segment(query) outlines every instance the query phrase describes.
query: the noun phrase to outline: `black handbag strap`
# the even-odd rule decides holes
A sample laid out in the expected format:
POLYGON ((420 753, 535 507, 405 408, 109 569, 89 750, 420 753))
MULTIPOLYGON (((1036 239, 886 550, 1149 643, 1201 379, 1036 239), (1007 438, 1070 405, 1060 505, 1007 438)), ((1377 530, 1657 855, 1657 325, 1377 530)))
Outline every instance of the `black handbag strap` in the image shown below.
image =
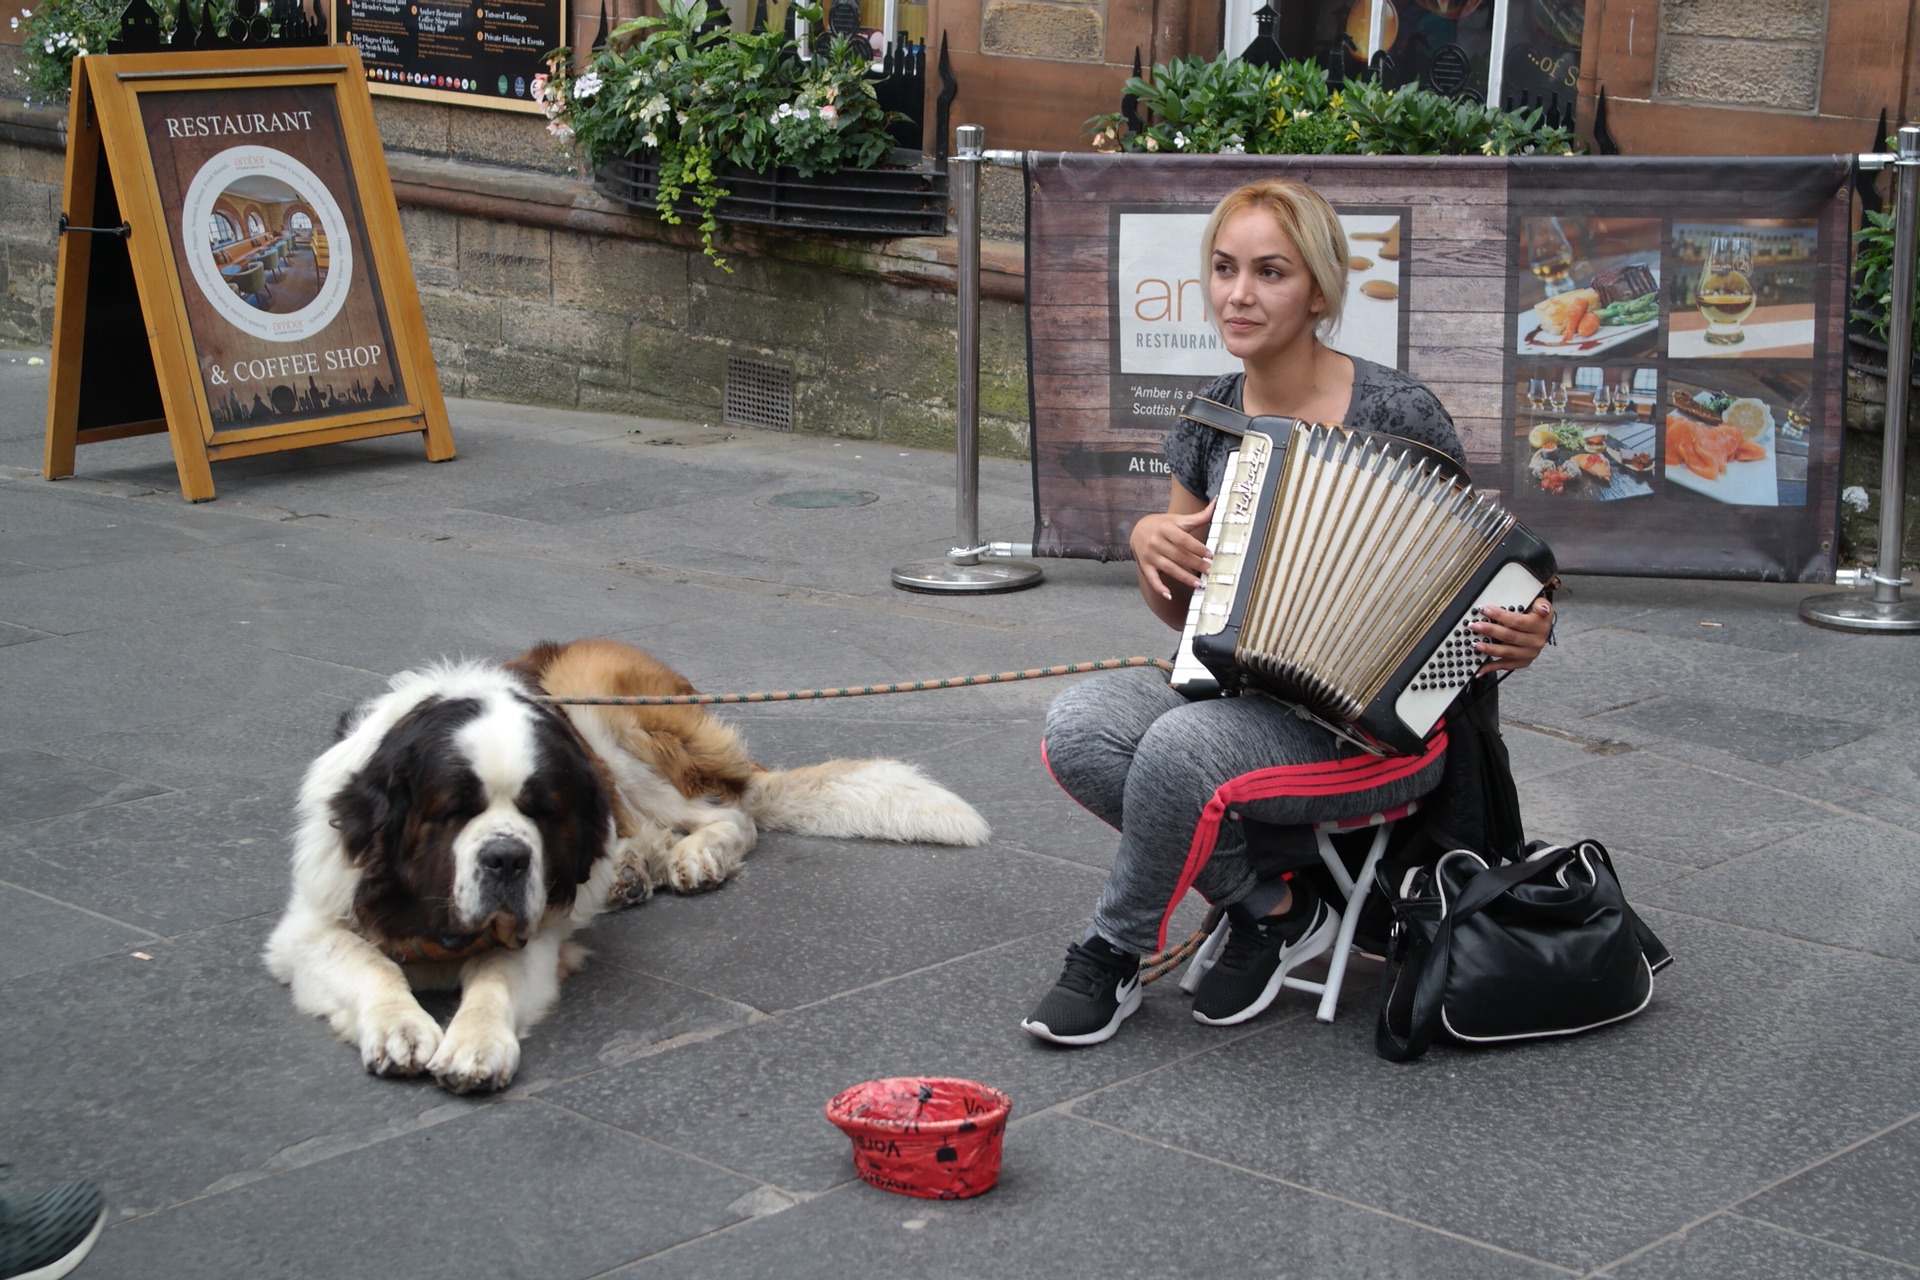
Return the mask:
MULTIPOLYGON (((1450 969, 1451 935, 1455 924, 1472 916, 1517 885, 1551 874, 1584 850, 1596 856, 1618 883, 1618 876, 1603 845, 1591 840, 1557 849, 1552 855, 1490 867, 1475 875, 1456 900, 1448 904, 1417 974, 1406 1038, 1397 1036, 1390 1025, 1389 1010, 1392 989, 1391 966, 1383 970, 1383 995, 1376 1027, 1376 1051, 1391 1061, 1408 1061, 1424 1055, 1439 1027, 1444 993, 1450 969)), ((1652 973, 1672 963, 1672 954, 1622 897, 1622 906, 1652 973)))
MULTIPOLYGON (((1673 962, 1673 956, 1666 946, 1626 901, 1623 894, 1622 903, 1626 916, 1634 932, 1652 973, 1658 973, 1673 962)), ((1597 841, 1583 841, 1581 847, 1590 848, 1618 882, 1618 875, 1605 848, 1597 841)))

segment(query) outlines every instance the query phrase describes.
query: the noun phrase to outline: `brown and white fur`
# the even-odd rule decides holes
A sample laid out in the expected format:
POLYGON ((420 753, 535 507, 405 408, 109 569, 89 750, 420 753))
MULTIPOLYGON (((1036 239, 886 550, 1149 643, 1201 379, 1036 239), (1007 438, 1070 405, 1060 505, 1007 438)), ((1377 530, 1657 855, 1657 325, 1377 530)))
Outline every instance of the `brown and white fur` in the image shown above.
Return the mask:
POLYGON ((395 675, 388 690, 344 718, 340 739, 308 768, 298 800, 291 900, 264 953, 270 971, 292 987, 297 1008, 327 1020, 372 1072, 393 1077, 430 1073, 454 1093, 505 1087, 519 1065, 519 1041, 557 998, 559 981, 585 957, 568 936, 614 900, 644 896, 658 886, 686 892, 716 886, 738 869, 761 829, 972 846, 988 839, 988 826, 970 805, 903 762, 838 760, 789 770, 765 770, 751 761, 736 732, 698 706, 553 706, 536 696, 639 696, 694 693, 688 681, 637 647, 593 638, 565 645, 542 644, 508 664, 445 663, 395 675), (444 1030, 416 1001, 413 989, 459 986, 460 1006, 444 1030))

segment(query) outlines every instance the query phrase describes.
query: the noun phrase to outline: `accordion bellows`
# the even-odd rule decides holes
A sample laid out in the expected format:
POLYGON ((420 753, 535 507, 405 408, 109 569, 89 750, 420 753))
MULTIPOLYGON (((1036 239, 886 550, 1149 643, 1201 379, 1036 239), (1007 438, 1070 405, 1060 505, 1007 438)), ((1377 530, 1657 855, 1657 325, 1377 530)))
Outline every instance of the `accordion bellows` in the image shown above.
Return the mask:
POLYGON ((1214 562, 1190 612, 1187 637, 1194 658, 1225 688, 1253 687, 1275 694, 1375 748, 1415 752, 1481 664, 1469 626, 1487 606, 1528 607, 1555 573, 1552 552, 1495 502, 1476 493, 1450 458, 1406 439, 1333 427, 1253 419, 1284 430, 1283 436, 1247 429, 1224 479, 1209 536, 1214 562))

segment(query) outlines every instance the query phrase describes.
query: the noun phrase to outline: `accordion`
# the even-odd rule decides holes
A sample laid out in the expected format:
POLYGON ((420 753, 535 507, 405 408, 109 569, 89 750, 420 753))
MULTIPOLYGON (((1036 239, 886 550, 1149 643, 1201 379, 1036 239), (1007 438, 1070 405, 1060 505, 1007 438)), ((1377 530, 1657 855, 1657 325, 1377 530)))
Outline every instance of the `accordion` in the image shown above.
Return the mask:
POLYGON ((1266 691, 1373 753, 1415 753, 1483 662, 1469 627, 1486 607, 1527 609, 1555 576, 1552 551, 1491 499, 1477 494, 1453 460, 1418 443, 1386 435, 1277 418, 1249 418, 1223 406, 1197 399, 1183 416, 1241 436, 1218 493, 1208 539, 1213 561, 1191 604, 1172 683, 1191 697, 1250 688, 1266 691))

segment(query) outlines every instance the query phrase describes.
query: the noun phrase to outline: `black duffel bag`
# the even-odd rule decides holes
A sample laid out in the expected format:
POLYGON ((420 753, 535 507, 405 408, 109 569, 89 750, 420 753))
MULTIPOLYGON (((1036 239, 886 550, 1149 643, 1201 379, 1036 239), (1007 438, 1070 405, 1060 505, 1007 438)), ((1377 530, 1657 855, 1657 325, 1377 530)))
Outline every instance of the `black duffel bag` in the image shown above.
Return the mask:
POLYGON ((1379 1055, 1397 1062, 1418 1058, 1441 1030, 1459 1041, 1480 1044, 1573 1034, 1637 1015, 1652 999, 1652 975, 1673 960, 1669 952, 1626 902, 1606 850, 1595 840, 1563 846, 1532 845, 1523 860, 1492 866, 1472 850, 1453 850, 1430 866, 1407 870, 1399 884, 1380 884, 1395 916, 1376 1037, 1379 1055))

